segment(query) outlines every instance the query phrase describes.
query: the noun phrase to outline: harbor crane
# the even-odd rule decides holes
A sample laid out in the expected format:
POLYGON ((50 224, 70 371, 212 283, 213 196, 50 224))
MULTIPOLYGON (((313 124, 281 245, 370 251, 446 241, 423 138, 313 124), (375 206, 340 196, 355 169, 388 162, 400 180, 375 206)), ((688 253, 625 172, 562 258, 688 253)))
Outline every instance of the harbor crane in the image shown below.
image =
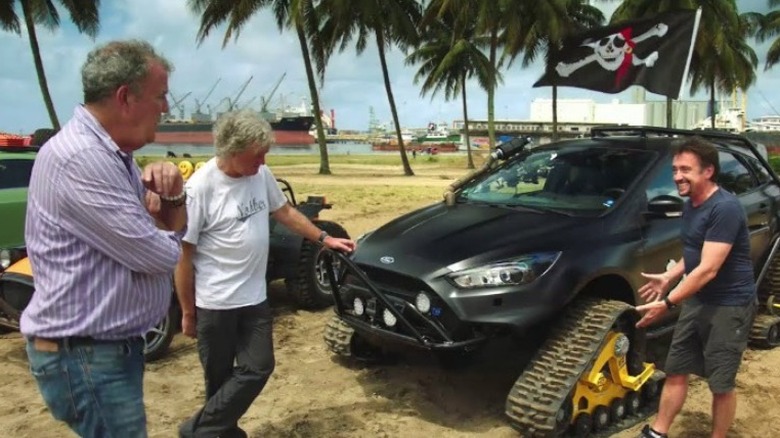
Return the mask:
POLYGON ((218 78, 213 85, 206 95, 202 100, 195 99, 196 108, 192 115, 193 120, 200 121, 205 121, 210 120, 211 116, 211 109, 207 105, 208 113, 203 113, 201 110, 202 106, 208 99, 211 95, 215 89, 217 85, 221 80, 221 78, 218 78))
POLYGON ((286 76, 286 72, 284 72, 275 84, 271 90, 267 97, 262 97, 261 108, 261 113, 264 113, 268 112, 268 105, 283 80, 286 76))
POLYGON ((245 82, 244 82, 234 99, 226 98, 228 105, 228 111, 234 111, 238 106, 238 101, 241 96, 250 82, 253 78, 253 76, 249 76, 251 77, 245 82))
POLYGON ((188 96, 190 96, 191 92, 188 92, 181 97, 177 98, 173 91, 168 90, 171 97, 172 102, 169 106, 169 108, 178 109, 179 111, 179 119, 182 120, 184 119, 184 107, 182 103, 188 96))

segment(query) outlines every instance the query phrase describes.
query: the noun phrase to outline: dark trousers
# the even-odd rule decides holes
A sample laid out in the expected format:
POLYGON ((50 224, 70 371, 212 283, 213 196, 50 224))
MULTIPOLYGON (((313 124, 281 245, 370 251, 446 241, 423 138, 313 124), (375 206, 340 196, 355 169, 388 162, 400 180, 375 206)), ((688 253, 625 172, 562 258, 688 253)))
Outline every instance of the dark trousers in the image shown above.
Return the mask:
POLYGON ((266 301, 257 305, 227 310, 212 310, 197 308, 197 333, 199 356, 205 375, 206 403, 196 414, 181 425, 180 436, 187 437, 247 436, 238 427, 238 421, 248 409, 262 390, 273 371, 275 363, 272 336, 272 315, 270 307, 266 301))

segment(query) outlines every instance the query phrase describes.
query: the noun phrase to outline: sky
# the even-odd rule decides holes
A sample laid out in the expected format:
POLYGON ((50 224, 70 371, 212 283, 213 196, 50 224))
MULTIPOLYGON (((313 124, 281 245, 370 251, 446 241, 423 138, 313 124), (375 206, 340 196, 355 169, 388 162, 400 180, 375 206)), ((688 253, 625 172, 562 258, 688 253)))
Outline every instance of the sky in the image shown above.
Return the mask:
MULTIPOLYGON (((101 27, 95 40, 78 33, 66 11, 61 11, 61 27, 54 31, 36 28, 50 91, 61 123, 65 123, 73 114, 73 108, 82 101, 80 70, 88 52, 97 45, 111 40, 136 38, 147 40, 174 64, 175 70, 170 77, 169 86, 173 96, 180 98, 189 93, 182 101, 185 116, 195 109, 195 99, 203 102, 211 88, 218 83, 205 104, 217 110, 225 109, 225 97, 234 100, 245 83, 250 80, 245 90, 238 99, 238 104, 258 109, 263 96, 268 96, 282 75, 286 74, 271 100, 271 106, 299 105, 304 98, 308 99, 308 87, 302 58, 296 35, 288 30, 280 33, 268 10, 260 12, 245 25, 237 40, 232 39, 223 47, 224 27, 216 28, 200 45, 195 41, 200 19, 188 9, 186 0, 103 0, 100 11, 101 27)), ((391 115, 375 45, 370 45, 358 56, 353 47, 335 55, 328 64, 324 83, 320 90, 322 108, 327 112, 334 111, 337 129, 368 130, 371 108, 378 121, 390 126, 391 115)), ((41 95, 25 29, 20 36, 0 29, 0 131, 26 133, 51 125, 41 95)), ((429 122, 451 122, 463 118, 461 100, 446 101, 443 96, 420 96, 420 86, 413 82, 417 67, 404 65, 405 54, 396 48, 388 52, 389 73, 401 125, 408 128, 426 127, 429 122)), ((537 98, 551 98, 551 88, 531 88, 544 71, 541 61, 523 69, 518 62, 503 72, 504 81, 496 91, 495 115, 497 119, 519 120, 528 119, 531 101, 537 98)), ((748 92, 748 118, 776 113, 780 106, 776 91, 780 88, 780 64, 768 71, 764 70, 765 55, 770 42, 760 44, 750 41, 759 57, 758 80, 748 92)), ((585 98, 606 103, 616 98, 629 103, 632 95, 631 90, 615 95, 572 88, 559 88, 559 99, 585 98)), ((467 86, 469 119, 487 119, 487 95, 475 82, 467 86)), ((767 0, 737 0, 741 12, 767 12, 767 0)), ((593 0, 608 18, 619 2, 593 0)), ((707 95, 700 93, 686 98, 707 99, 707 95)), ((648 92, 648 99, 665 99, 648 92)))

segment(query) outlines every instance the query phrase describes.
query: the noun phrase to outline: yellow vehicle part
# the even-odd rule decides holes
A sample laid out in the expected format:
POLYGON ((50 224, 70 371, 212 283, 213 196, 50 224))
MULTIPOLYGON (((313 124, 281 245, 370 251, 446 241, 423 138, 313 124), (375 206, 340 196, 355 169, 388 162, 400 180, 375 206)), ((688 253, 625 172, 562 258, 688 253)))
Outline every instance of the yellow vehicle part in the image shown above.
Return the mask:
POLYGON ((184 180, 186 180, 190 178, 194 171, 194 167, 193 164, 189 161, 185 160, 178 162, 178 168, 184 180))
POLYGON ((572 400, 573 406, 573 411, 572 419, 576 419, 579 414, 584 413, 592 415, 599 406, 610 407, 614 400, 622 400, 631 392, 640 390, 643 385, 652 377, 655 371, 655 366, 650 363, 644 363, 643 371, 637 376, 631 376, 628 371, 626 360, 626 354, 628 350, 628 338, 622 333, 611 330, 601 351, 594 361, 589 372, 584 373, 576 385, 572 400))
POLYGON ((28 276, 32 279, 32 270, 30 261, 28 257, 19 260, 15 263, 7 268, 3 273, 12 273, 20 275, 28 276))

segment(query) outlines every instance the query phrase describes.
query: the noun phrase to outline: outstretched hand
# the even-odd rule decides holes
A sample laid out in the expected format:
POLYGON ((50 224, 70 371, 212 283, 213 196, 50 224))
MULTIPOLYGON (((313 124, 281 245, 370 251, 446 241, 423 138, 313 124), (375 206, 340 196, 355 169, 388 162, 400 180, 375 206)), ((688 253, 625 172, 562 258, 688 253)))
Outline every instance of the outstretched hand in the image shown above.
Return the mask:
POLYGON ((635 307, 636 311, 642 314, 642 318, 637 322, 636 327, 639 328, 643 328, 650 325, 665 314, 668 310, 666 303, 662 301, 655 301, 635 307))
POLYGON ((649 280, 646 284, 640 287, 638 291, 639 295, 648 303, 657 301, 661 299, 669 288, 670 280, 665 274, 648 274, 644 272, 640 274, 645 278, 649 280))

